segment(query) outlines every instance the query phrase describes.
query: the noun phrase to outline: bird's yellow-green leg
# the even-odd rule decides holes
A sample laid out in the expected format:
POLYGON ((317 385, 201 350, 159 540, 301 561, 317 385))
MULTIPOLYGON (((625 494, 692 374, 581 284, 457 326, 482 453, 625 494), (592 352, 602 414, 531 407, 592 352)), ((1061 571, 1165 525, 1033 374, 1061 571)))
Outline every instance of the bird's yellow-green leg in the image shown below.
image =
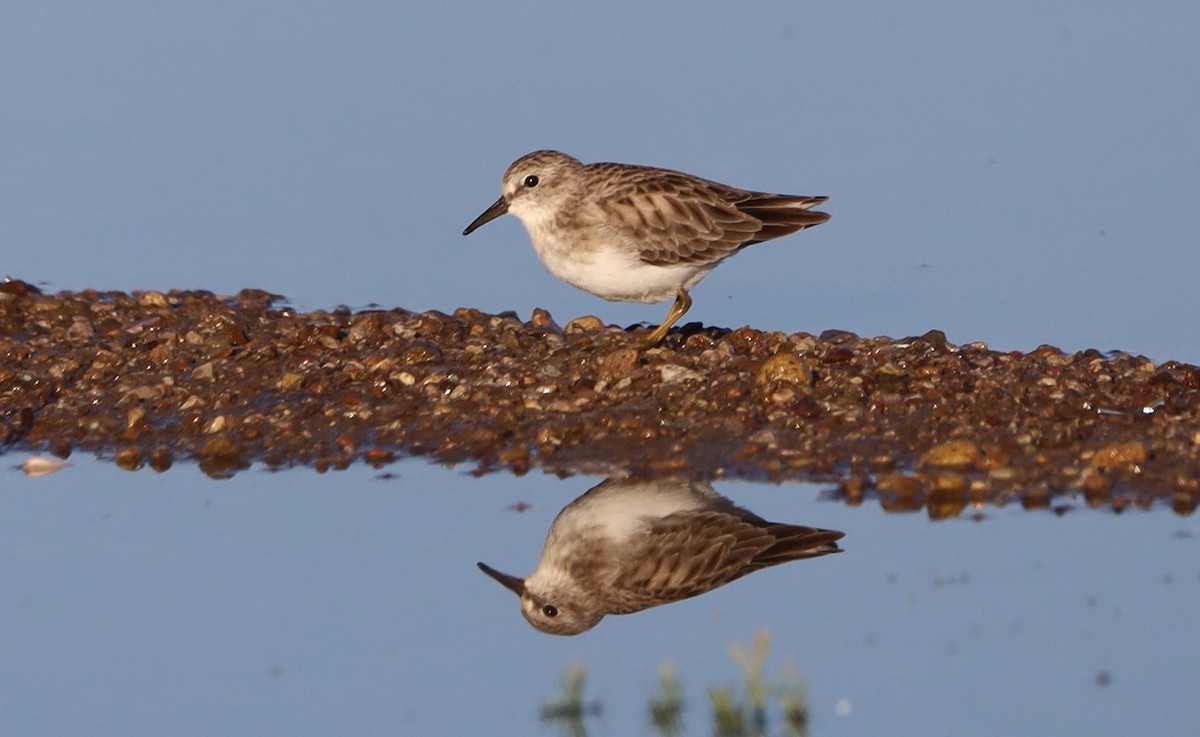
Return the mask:
POLYGON ((654 347, 663 340, 669 330, 691 307, 692 301, 685 289, 679 288, 674 302, 663 322, 643 341, 643 347, 647 348, 654 347))

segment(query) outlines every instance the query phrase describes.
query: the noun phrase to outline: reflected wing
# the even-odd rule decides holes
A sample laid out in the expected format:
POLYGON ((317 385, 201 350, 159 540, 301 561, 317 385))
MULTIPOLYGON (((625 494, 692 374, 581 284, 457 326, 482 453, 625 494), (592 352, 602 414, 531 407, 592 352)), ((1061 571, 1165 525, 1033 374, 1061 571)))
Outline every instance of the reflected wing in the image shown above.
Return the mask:
POLYGON ((624 598, 612 613, 628 613, 659 604, 691 597, 713 589, 759 569, 785 562, 840 551, 834 542, 844 533, 799 526, 748 521, 720 512, 689 512, 666 516, 651 527, 651 543, 635 553, 637 559, 623 566, 625 572, 614 584, 613 589, 624 598))

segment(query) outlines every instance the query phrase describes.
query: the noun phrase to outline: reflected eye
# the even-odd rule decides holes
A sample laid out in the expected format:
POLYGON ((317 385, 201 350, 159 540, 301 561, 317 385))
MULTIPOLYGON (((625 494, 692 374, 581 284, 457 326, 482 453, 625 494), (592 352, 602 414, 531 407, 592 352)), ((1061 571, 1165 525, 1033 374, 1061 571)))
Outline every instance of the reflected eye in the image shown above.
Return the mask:
POLYGON ((545 616, 549 618, 555 618, 558 614, 558 609, 553 605, 547 604, 542 607, 542 612, 545 616))
POLYGON ((536 186, 539 182, 539 178, 535 175, 530 175, 525 178, 524 183, 524 187, 531 188, 536 186))

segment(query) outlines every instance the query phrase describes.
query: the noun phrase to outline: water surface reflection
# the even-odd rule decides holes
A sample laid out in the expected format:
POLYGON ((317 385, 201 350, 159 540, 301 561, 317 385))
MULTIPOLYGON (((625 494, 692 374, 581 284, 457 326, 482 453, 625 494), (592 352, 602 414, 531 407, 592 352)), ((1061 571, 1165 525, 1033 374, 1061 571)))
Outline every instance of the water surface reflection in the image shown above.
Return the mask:
MULTIPOLYGON (((932 523, 926 514, 891 514, 866 488, 861 506, 823 501, 816 485, 763 486, 735 480, 713 485, 763 518, 851 531, 846 554, 799 567, 781 566, 682 602, 607 621, 583 637, 543 637, 506 607, 508 594, 469 568, 479 558, 502 567, 536 558, 536 546, 561 506, 600 480, 496 474, 480 478, 415 461, 401 461, 383 473, 361 465, 336 473, 246 471, 218 483, 184 462, 167 473, 130 473, 79 452, 61 472, 34 478, 11 468, 20 457, 0 456, 0 735, 86 735, 100 737, 201 737, 214 734, 363 735, 432 734, 547 735, 538 707, 556 694, 558 674, 581 662, 589 674, 582 704, 604 706, 595 735, 649 734, 649 704, 682 700, 686 734, 709 734, 709 686, 731 685, 740 704, 750 681, 730 648, 764 630, 772 637, 767 684, 785 684, 789 661, 806 686, 809 726, 823 737, 903 732, 933 737, 1136 733, 1193 737, 1200 713, 1194 685, 1200 681, 1200 520, 1155 509, 1112 514, 1078 503, 1076 514, 1028 513, 1021 503, 968 509, 956 519, 932 523), (671 696, 656 687, 664 662, 679 675, 671 696), (987 523, 966 522, 973 511, 985 513, 987 523), (502 511, 520 499, 526 514, 502 511)), ((783 726, 776 700, 771 725, 783 726)))
POLYGON ((548 531, 537 569, 525 579, 503 573, 481 562, 479 568, 519 596, 522 614, 538 631, 569 636, 591 629, 607 614, 626 614, 700 595, 756 571, 782 563, 840 552, 836 542, 844 532, 767 521, 718 494, 709 484, 677 479, 640 480, 609 478, 568 504, 557 516, 548 531))

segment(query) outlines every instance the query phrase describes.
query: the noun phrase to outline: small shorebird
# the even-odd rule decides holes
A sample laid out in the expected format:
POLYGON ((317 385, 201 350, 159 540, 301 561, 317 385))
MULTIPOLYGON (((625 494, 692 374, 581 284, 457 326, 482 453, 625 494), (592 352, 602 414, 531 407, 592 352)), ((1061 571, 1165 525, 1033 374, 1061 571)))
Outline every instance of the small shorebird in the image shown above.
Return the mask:
POLYGON ((755 571, 789 561, 841 552, 835 541, 843 537, 843 532, 770 522, 730 502, 706 484, 676 480, 643 481, 608 479, 563 508, 549 529, 536 570, 525 579, 505 574, 479 562, 477 567, 519 596, 523 616, 537 629, 551 634, 574 635, 594 627, 607 614, 626 614, 702 594, 755 571))
POLYGON ((827 197, 772 194, 740 189, 673 170, 612 163, 585 164, 558 151, 542 150, 525 155, 510 165, 502 178, 502 196, 463 231, 464 236, 505 213, 512 213, 522 222, 541 261, 552 274, 570 284, 608 300, 650 303, 676 299, 663 322, 646 338, 646 346, 656 345, 692 305, 688 291, 723 260, 749 245, 784 236, 829 220, 830 215, 809 209, 825 201, 827 197))

